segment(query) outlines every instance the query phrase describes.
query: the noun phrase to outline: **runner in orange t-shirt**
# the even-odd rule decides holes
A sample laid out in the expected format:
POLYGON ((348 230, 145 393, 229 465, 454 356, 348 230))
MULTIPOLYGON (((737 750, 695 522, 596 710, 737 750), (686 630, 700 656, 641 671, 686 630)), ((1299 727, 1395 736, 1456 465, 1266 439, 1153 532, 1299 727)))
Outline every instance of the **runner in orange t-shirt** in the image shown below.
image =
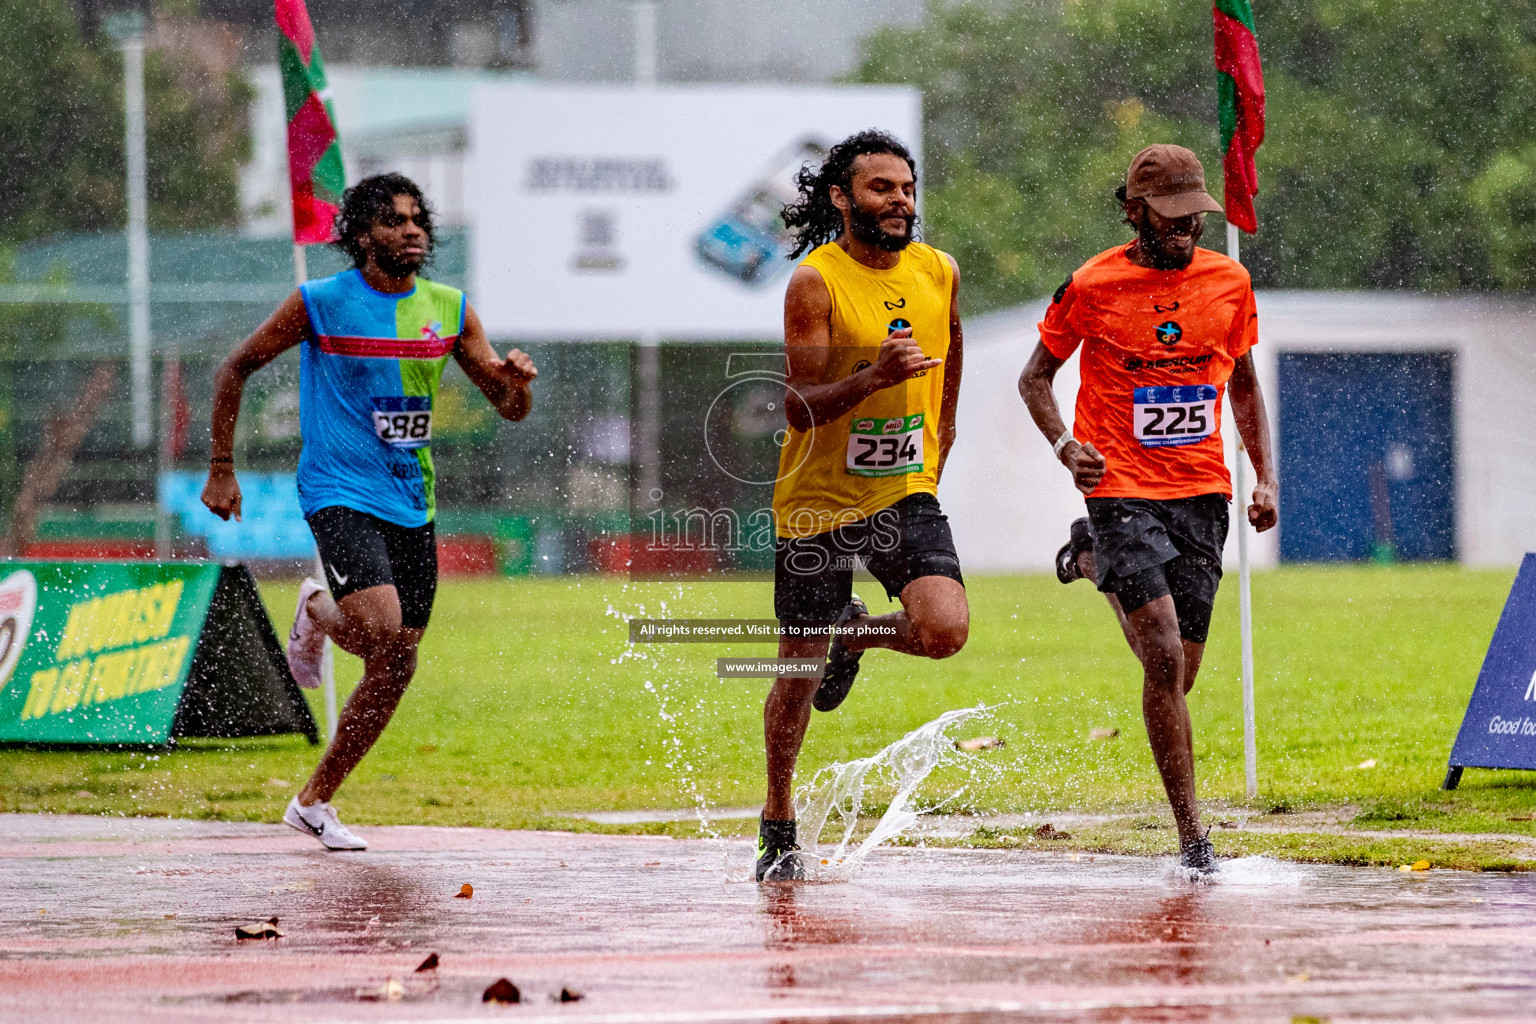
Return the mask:
POLYGON ((1091 258, 1057 290, 1040 326, 1040 341, 1023 372, 1019 387, 1032 417, 1087 498, 1088 518, 1077 520, 1056 564, 1062 582, 1091 577, 1105 593, 1144 672, 1143 711, 1153 752, 1177 823, 1183 866, 1203 873, 1216 869, 1215 853, 1200 825, 1193 775, 1193 738, 1186 700, 1200 666, 1222 565, 1232 487, 1225 461, 1220 422, 1229 386, 1237 425, 1259 479, 1247 517, 1260 532, 1276 525, 1277 494, 1267 416, 1249 350, 1256 341, 1257 317, 1249 273, 1234 259, 1197 247, 1206 213, 1222 209, 1205 191, 1203 169, 1194 153, 1181 147, 1157 144, 1136 155, 1118 197, 1137 239, 1091 258), (1065 427, 1051 387, 1058 369, 1080 347, 1081 382, 1072 430, 1065 427))

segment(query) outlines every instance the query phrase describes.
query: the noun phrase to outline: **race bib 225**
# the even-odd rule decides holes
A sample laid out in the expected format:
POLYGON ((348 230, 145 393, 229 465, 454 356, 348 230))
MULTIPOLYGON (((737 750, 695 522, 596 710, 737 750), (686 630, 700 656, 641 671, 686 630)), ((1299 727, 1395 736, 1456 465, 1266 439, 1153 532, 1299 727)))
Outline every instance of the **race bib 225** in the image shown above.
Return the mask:
POLYGON ((1217 427, 1217 388, 1208 384, 1136 388, 1133 393, 1133 426, 1135 438, 1144 448, 1192 444, 1211 436, 1217 427))

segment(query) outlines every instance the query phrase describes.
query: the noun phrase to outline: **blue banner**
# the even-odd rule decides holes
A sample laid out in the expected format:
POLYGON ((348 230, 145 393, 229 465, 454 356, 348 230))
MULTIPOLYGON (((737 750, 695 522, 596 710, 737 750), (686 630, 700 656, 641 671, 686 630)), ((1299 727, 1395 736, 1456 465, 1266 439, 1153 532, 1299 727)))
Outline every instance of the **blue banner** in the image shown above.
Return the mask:
POLYGON ((1464 767, 1536 769, 1536 554, 1527 553, 1523 561, 1495 631, 1451 755, 1445 788, 1454 789, 1464 767))

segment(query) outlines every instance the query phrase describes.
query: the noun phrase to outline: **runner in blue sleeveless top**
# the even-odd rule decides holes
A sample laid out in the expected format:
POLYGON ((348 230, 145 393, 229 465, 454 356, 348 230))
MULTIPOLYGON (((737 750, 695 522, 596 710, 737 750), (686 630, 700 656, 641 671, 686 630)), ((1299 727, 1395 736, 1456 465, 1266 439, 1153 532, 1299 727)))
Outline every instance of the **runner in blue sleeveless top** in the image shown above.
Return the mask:
POLYGON ((417 649, 429 619, 437 582, 434 475, 430 446, 436 392, 450 356, 506 419, 517 421, 528 415, 535 369, 528 356, 514 348, 504 361, 494 353, 462 292, 417 276, 433 249, 432 216, 418 187, 402 175, 388 174, 367 178, 345 192, 338 222, 339 245, 354 261, 354 269, 301 286, 223 364, 216 375, 210 472, 202 501, 220 518, 240 517, 241 495, 233 470, 233 440, 245 379, 285 351, 300 345, 300 418, 303 447, 297 477, 301 508, 311 527, 330 584, 310 578, 301 586, 287 660, 300 685, 317 687, 326 636, 365 661, 365 674, 338 719, 336 734, 305 787, 290 801, 283 820, 333 849, 365 850, 367 843, 341 824, 329 800, 381 734, 414 674, 417 649))

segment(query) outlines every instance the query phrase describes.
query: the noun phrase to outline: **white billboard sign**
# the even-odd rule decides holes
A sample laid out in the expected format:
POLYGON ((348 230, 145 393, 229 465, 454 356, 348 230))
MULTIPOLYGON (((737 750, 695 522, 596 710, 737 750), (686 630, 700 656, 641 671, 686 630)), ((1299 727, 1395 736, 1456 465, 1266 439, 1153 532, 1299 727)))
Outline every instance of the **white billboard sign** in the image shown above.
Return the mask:
POLYGON ((906 87, 840 87, 686 86, 649 88, 480 86, 473 95, 470 132, 471 301, 493 339, 522 340, 662 338, 680 340, 768 339, 782 336, 782 294, 789 270, 779 208, 795 194, 791 176, 804 162, 819 163, 829 145, 861 129, 877 127, 891 132, 920 154, 920 92, 906 87))

